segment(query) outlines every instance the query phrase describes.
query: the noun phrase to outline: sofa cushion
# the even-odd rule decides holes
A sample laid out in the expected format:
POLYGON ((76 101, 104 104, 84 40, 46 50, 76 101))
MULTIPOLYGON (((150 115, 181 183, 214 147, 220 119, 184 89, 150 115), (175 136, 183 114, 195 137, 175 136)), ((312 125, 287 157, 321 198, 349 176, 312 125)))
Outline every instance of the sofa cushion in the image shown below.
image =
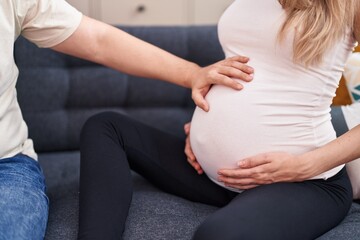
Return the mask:
MULTIPOLYGON (((127 221, 126 229, 124 233, 124 239, 134 240, 137 239, 190 239, 192 234, 198 225, 210 214, 217 209, 215 207, 203 204, 191 202, 181 198, 162 192, 153 186, 138 174, 133 173, 134 185, 134 191, 133 198, 127 221)), ((50 208, 48 226, 46 236, 46 240, 69 240, 76 239, 78 223, 78 189, 79 167, 79 152, 61 152, 59 153, 39 154, 39 161, 44 171, 48 188, 48 195, 50 199, 50 208)))
MULTIPOLYGON (((157 240, 161 239, 168 240, 189 240, 199 224, 210 214, 216 210, 216 207, 193 202, 171 195, 159 190, 138 174, 133 173, 134 185, 133 199, 131 204, 124 234, 124 240, 157 240)), ((45 240, 75 240, 77 235, 78 219, 78 189, 79 167, 79 152, 73 152, 45 153, 39 155, 39 160, 44 172, 47 182, 50 204, 49 221, 45 240)), ((317 240, 352 240, 357 239, 360 235, 360 204, 354 202, 348 215, 341 224, 322 236, 317 240)))

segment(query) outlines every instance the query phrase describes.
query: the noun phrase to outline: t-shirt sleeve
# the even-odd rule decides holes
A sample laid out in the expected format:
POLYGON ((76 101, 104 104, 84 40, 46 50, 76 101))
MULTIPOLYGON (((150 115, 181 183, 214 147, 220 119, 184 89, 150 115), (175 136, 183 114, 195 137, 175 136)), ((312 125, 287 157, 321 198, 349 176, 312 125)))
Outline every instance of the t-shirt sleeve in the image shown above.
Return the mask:
POLYGON ((46 48, 55 46, 65 40, 75 32, 80 23, 82 18, 82 14, 64 0, 32 0, 27 11, 27 13, 21 27, 21 34, 30 41, 36 44, 37 46, 46 48))

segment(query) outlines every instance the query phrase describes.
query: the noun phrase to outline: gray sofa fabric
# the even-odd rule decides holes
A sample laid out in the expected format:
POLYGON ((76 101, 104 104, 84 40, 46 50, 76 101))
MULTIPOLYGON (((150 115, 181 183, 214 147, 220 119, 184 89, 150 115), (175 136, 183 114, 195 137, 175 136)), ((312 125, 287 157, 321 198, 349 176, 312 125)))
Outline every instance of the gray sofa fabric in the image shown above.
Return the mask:
MULTIPOLYGON (((168 83, 130 76, 115 71, 96 64, 60 54, 47 49, 39 49, 21 37, 16 41, 14 55, 20 71, 17 87, 19 100, 26 121, 29 127, 29 134, 34 141, 36 150, 39 155, 39 161, 46 177, 48 195, 50 199, 50 212, 46 240, 69 240, 76 239, 78 220, 79 134, 82 126, 88 117, 96 113, 108 110, 121 112, 146 123, 176 135, 183 136, 183 124, 190 120, 194 107, 189 90, 168 83)), ((196 228, 210 213, 217 211, 215 207, 188 201, 161 191, 154 187, 142 177, 134 173, 135 190, 124 236, 127 240, 144 239, 177 239, 182 240, 189 239, 196 228)), ((222 59, 224 56, 218 41, 215 26, 199 26, 195 27, 121 27, 126 31, 177 55, 202 65, 207 65, 222 59)), ((337 227, 318 239, 324 240, 333 239, 360 239, 360 205, 354 202, 346 219, 337 227)))

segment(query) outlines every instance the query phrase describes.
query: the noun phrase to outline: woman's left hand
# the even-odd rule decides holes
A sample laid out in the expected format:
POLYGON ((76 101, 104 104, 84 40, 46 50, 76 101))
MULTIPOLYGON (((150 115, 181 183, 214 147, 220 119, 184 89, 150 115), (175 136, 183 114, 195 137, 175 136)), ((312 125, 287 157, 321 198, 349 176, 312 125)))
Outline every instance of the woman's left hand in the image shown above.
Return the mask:
POLYGON ((258 155, 244 159, 238 162, 238 168, 232 169, 219 169, 219 176, 218 180, 222 182, 227 186, 243 190, 253 188, 260 185, 269 184, 279 182, 296 182, 303 181, 312 176, 311 169, 307 161, 301 157, 283 152, 272 152, 258 155))

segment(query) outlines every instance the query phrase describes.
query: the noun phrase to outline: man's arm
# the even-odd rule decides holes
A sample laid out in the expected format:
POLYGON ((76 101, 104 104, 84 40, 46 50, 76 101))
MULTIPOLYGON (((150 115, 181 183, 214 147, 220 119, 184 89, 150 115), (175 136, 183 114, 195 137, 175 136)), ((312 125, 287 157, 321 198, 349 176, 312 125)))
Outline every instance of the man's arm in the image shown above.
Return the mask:
POLYGON ((114 27, 84 16, 77 30, 67 39, 63 42, 53 47, 54 50, 105 65, 128 74, 146 77, 168 81, 182 86, 192 88, 193 98, 196 104, 205 110, 209 110, 204 98, 210 88, 211 84, 222 84, 240 90, 243 86, 231 77, 247 81, 252 80, 253 69, 245 64, 250 60, 245 57, 234 57, 203 68, 195 64, 175 56, 159 48, 134 37, 114 27))

